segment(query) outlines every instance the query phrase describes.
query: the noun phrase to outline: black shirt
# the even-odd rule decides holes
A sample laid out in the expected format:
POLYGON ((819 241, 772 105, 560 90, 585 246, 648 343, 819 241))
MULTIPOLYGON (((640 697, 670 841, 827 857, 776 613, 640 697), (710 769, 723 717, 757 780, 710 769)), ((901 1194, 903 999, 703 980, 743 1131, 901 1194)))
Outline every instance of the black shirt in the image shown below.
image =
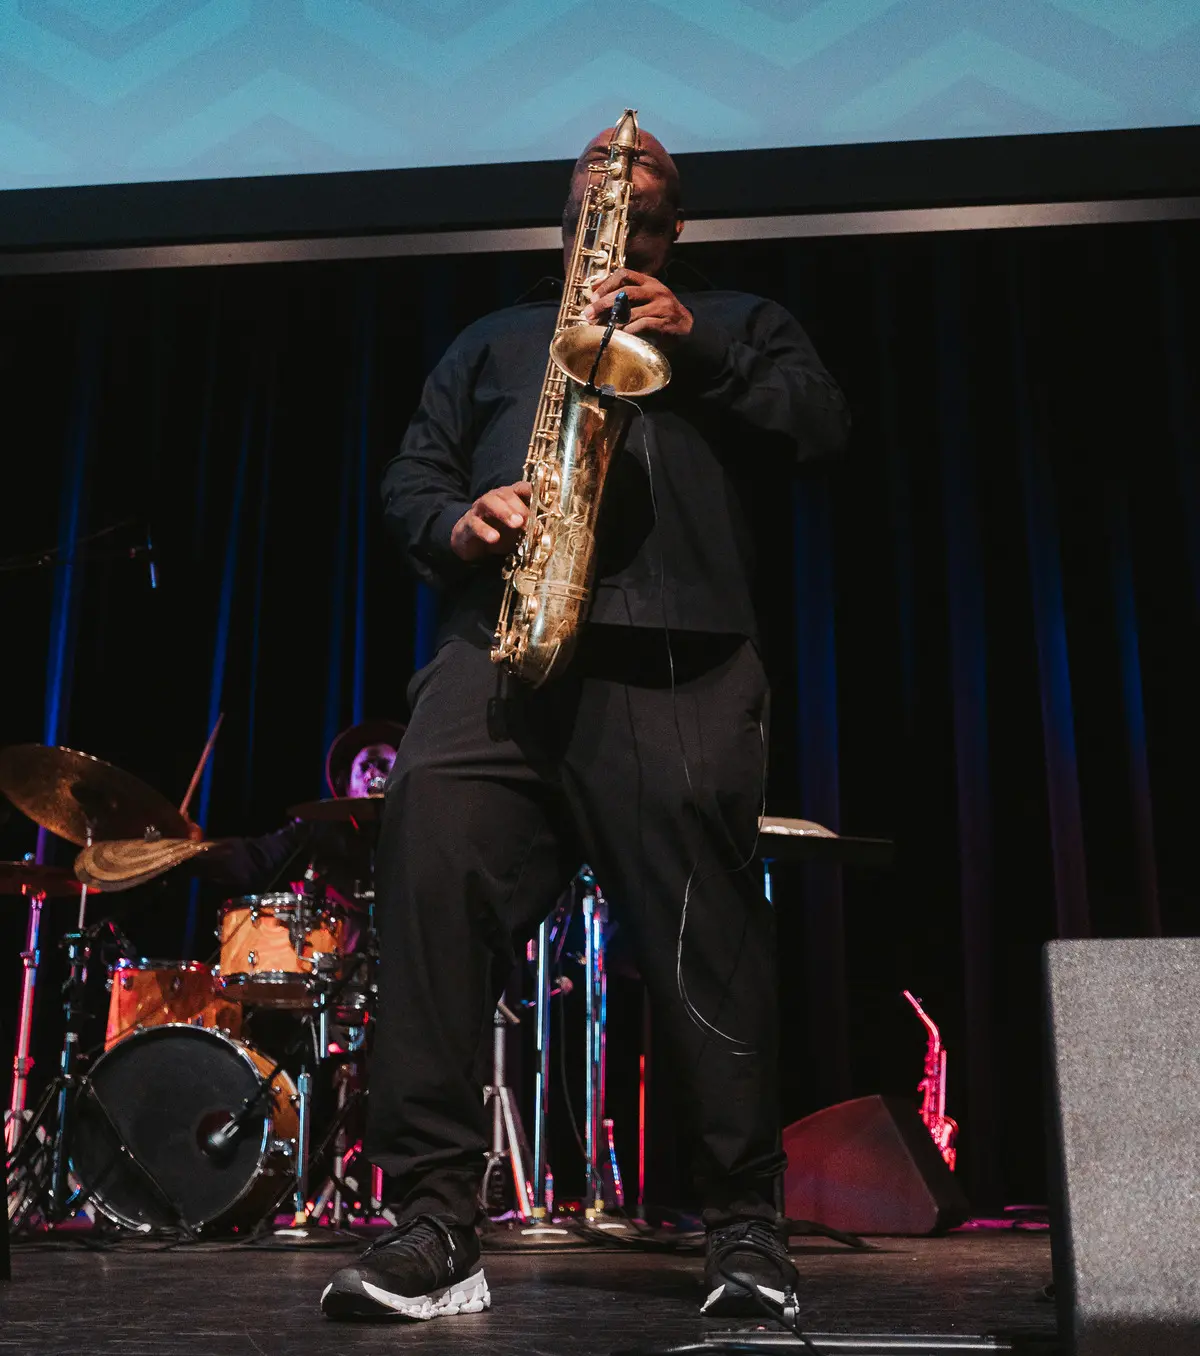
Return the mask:
MULTIPOLYGON (((591 619, 595 623, 753 636, 756 629, 751 593, 755 499, 780 494, 791 465, 841 448, 849 425, 844 399, 794 317, 773 302, 739 292, 682 293, 695 322, 689 337, 663 345, 673 369, 667 388, 644 400, 608 473, 597 530, 597 576, 591 619)), ((465 565, 450 549, 451 529, 481 493, 520 481, 557 315, 557 303, 538 302, 492 313, 462 331, 430 376, 398 454, 385 469, 382 489, 386 522, 418 576, 445 591, 438 644, 452 635, 489 645, 498 614, 502 589, 500 556, 465 565)))

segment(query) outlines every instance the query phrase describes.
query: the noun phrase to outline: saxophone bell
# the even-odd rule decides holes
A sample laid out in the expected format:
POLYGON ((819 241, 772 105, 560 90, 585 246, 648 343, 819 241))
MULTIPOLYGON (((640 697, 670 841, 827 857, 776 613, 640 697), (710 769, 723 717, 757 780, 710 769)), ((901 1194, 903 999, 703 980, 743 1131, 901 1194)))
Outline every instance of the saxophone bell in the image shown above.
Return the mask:
MULTIPOLYGON (((568 388, 568 399, 577 402, 586 396, 622 401, 638 400, 663 388, 670 378, 670 367, 662 353, 649 342, 611 327, 581 324, 564 331, 554 338, 550 350, 551 360, 574 384, 568 388)), ((628 420, 630 410, 626 407, 622 424, 628 420)))

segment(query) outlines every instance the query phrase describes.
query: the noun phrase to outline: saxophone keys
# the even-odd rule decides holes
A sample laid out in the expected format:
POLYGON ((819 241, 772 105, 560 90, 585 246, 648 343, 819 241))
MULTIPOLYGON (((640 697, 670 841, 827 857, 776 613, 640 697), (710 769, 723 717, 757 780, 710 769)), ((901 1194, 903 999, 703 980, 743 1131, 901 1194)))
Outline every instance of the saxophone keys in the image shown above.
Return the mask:
POLYGON ((543 462, 537 469, 535 484, 535 490, 539 503, 546 508, 551 508, 557 505, 560 495, 562 480, 560 468, 551 462, 543 462))

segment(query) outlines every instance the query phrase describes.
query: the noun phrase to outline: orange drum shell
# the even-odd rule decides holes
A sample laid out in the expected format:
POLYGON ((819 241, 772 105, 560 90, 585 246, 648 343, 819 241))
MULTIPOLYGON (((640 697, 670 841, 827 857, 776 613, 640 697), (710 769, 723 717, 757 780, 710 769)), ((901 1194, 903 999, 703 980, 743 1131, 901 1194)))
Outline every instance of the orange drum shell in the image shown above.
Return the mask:
POLYGON ((299 956, 294 948, 288 923, 295 896, 269 896, 251 903, 232 901, 223 908, 220 919, 220 972, 222 984, 248 1002, 309 1005, 306 981, 312 973, 315 953, 337 955, 338 963, 329 973, 336 978, 343 977, 345 920, 338 912, 325 911, 314 919, 314 926, 306 933, 299 956))
POLYGON ((286 1070, 277 1067, 277 1062, 247 1041, 235 1041, 253 1063, 261 1077, 266 1078, 274 1072, 275 1076, 270 1089, 270 1111, 273 1138, 296 1141, 298 1136, 298 1107, 299 1099, 296 1084, 286 1070))
POLYGON ((111 988, 105 1042, 106 1051, 128 1035, 146 1027, 172 1024, 200 1026, 223 1031, 236 1038, 240 1034, 242 1014, 240 1004, 223 995, 217 987, 211 967, 195 962, 139 959, 120 961, 110 969, 111 988))

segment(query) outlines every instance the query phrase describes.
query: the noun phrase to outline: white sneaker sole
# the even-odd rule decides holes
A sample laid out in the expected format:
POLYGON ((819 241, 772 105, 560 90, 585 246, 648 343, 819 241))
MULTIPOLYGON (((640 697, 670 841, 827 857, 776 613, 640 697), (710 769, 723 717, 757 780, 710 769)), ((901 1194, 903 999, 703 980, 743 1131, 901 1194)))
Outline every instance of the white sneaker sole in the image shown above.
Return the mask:
POLYGON ((327 1306, 326 1301, 334 1287, 331 1281, 321 1296, 322 1307, 330 1316, 347 1317, 394 1317, 417 1321, 425 1321, 439 1317, 482 1312, 490 1307, 491 1297, 483 1269, 441 1291, 421 1296, 403 1296, 365 1280, 359 1280, 362 1296, 369 1302, 364 1304, 361 1298, 344 1292, 336 1297, 334 1303, 327 1306))
MULTIPOLYGON (((724 1282, 710 1292, 701 1307, 701 1313, 719 1316, 755 1316, 763 1310, 756 1302, 752 1291, 739 1286, 730 1287, 724 1282)), ((762 1285, 754 1287, 757 1294, 781 1311, 784 1304, 784 1293, 762 1285)))

